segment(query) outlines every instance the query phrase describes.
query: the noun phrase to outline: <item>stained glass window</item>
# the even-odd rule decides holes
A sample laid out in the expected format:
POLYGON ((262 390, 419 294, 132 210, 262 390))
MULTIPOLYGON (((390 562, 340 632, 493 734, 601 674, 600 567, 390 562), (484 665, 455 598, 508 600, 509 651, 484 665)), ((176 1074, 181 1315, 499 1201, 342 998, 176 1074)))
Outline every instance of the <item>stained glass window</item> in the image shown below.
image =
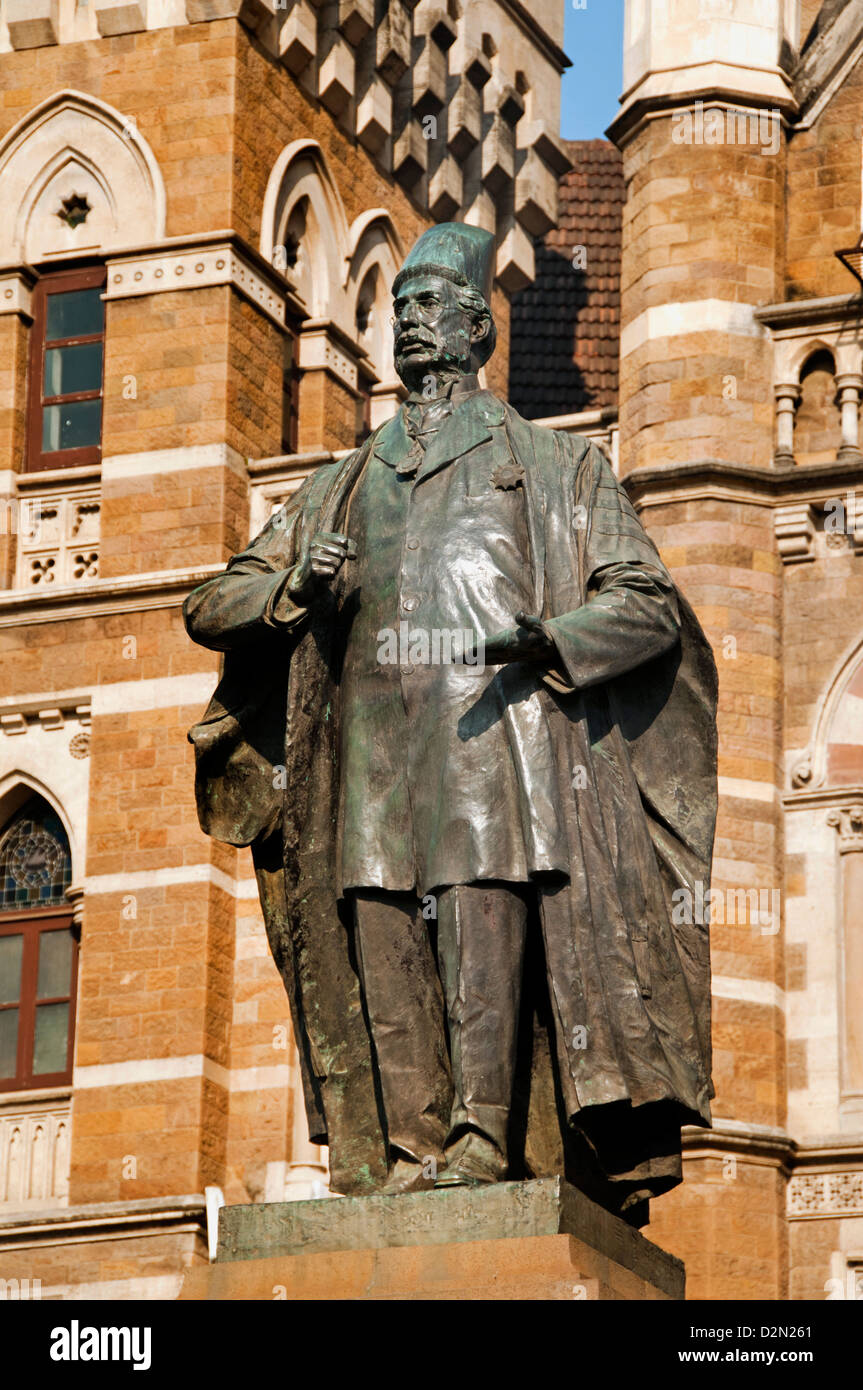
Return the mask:
POLYGON ((65 893, 71 882, 71 860, 68 839, 59 817, 43 798, 34 795, 15 815, 0 837, 0 911, 66 905, 65 893))

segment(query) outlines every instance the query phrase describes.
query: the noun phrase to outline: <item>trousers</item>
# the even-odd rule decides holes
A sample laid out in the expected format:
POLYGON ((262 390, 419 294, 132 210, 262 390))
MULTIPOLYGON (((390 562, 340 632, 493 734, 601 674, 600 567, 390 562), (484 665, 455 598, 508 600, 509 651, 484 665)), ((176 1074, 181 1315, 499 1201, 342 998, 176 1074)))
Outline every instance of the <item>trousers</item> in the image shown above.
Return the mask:
POLYGON ((474 1130, 492 1142, 506 1168, 507 1136, 514 1081, 528 908, 525 892, 519 885, 490 882, 447 887, 436 896, 436 952, 433 921, 424 919, 421 902, 415 896, 372 889, 355 890, 354 914, 359 972, 377 1065, 391 1157, 440 1161, 464 1134, 474 1130))

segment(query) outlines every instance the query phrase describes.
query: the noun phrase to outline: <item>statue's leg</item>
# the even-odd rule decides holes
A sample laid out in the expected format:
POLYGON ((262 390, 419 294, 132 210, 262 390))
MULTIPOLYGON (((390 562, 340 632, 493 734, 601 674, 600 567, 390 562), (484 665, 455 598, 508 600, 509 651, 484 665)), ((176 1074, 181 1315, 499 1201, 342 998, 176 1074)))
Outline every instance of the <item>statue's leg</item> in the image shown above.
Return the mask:
POLYGON ((414 896, 373 890, 358 890, 355 897, 357 958, 377 1064, 386 1122, 391 1168, 386 1190, 397 1191, 431 1186, 442 1159, 443 1142, 448 1128, 452 1089, 445 1030, 443 994, 426 922, 422 916, 420 903, 414 896))
POLYGON ((511 884, 481 883, 451 887, 438 896, 438 952, 446 997, 455 1095, 445 1153, 447 1166, 437 1183, 442 1186, 501 1181, 508 1167, 507 1139, 512 1102, 528 908, 524 894, 511 884))

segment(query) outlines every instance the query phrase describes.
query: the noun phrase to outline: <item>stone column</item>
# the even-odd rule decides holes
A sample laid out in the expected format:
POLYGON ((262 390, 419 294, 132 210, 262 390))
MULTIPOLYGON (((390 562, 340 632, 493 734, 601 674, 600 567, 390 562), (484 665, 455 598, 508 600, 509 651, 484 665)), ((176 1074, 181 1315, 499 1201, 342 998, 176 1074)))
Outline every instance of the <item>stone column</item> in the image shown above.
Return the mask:
POLYGON ((774 458, 776 463, 781 466, 794 464, 794 423, 796 409, 802 394, 800 385, 793 383, 782 383, 774 386, 774 392, 776 404, 776 446, 774 458))
POLYGON ((66 891, 65 896, 71 907, 73 916, 72 921, 72 928, 75 938, 80 942, 83 922, 84 900, 84 888, 80 885, 72 885, 66 891))
POLYGON ((837 456, 840 461, 860 458, 859 435, 859 410, 861 395, 863 388, 863 376, 859 373, 850 372, 837 374, 836 379, 837 390, 841 412, 841 445, 837 456))
POLYGON ((305 1200, 328 1195, 329 1175, 327 1160, 328 1149, 311 1143, 304 1101, 299 1059, 295 1050, 292 1071, 291 1093, 293 1110, 290 1157, 285 1167, 285 1190, 283 1200, 305 1200))
POLYGON ((860 929, 860 904, 863 900, 863 803, 830 810, 827 822, 838 830, 841 873, 840 901, 841 909, 840 1028, 840 1124, 858 1129, 863 1116, 863 1013, 860 1002, 863 997, 863 933, 860 929))

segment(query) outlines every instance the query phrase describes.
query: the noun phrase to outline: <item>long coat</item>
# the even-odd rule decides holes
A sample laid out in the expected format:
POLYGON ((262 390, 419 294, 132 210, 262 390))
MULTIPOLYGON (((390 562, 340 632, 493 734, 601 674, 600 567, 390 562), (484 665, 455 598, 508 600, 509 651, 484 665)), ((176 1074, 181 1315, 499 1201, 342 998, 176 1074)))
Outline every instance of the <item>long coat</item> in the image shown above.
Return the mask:
MULTIPOLYGON (((545 956, 522 1083, 524 1171, 537 1176, 574 1169, 573 1133, 612 1180, 658 1192, 679 1181, 679 1124, 710 1124, 710 972, 707 926, 674 922, 671 896, 675 889, 708 890, 716 811, 716 666, 692 609, 678 592, 679 641, 632 670, 584 683, 594 627, 598 639, 613 617, 594 603, 595 623, 585 622, 599 572, 611 565, 645 566, 674 585, 602 453, 585 439, 535 427, 484 391, 459 407, 460 428, 443 427, 431 447, 434 467, 454 466, 469 449, 484 448, 522 469, 535 611, 553 622, 559 665, 538 679, 535 698, 544 700, 554 741, 560 803, 570 842, 572 874, 546 926, 545 956), (573 1038, 560 1024, 575 1017, 584 1022, 573 1038)), ((373 1191, 386 1173, 386 1148, 369 1035, 362 1004, 348 913, 334 874, 339 786, 340 655, 338 642, 341 577, 288 631, 272 619, 273 595, 316 531, 343 529, 353 491, 372 450, 391 459, 405 446, 401 411, 356 452, 316 471, 227 570, 189 595, 184 613, 194 640, 226 652, 222 680, 201 722, 189 732, 196 751, 198 811, 203 831, 233 845, 251 845, 270 944, 288 993, 300 1056, 311 1139, 329 1145, 332 1187, 345 1194, 373 1191)))

